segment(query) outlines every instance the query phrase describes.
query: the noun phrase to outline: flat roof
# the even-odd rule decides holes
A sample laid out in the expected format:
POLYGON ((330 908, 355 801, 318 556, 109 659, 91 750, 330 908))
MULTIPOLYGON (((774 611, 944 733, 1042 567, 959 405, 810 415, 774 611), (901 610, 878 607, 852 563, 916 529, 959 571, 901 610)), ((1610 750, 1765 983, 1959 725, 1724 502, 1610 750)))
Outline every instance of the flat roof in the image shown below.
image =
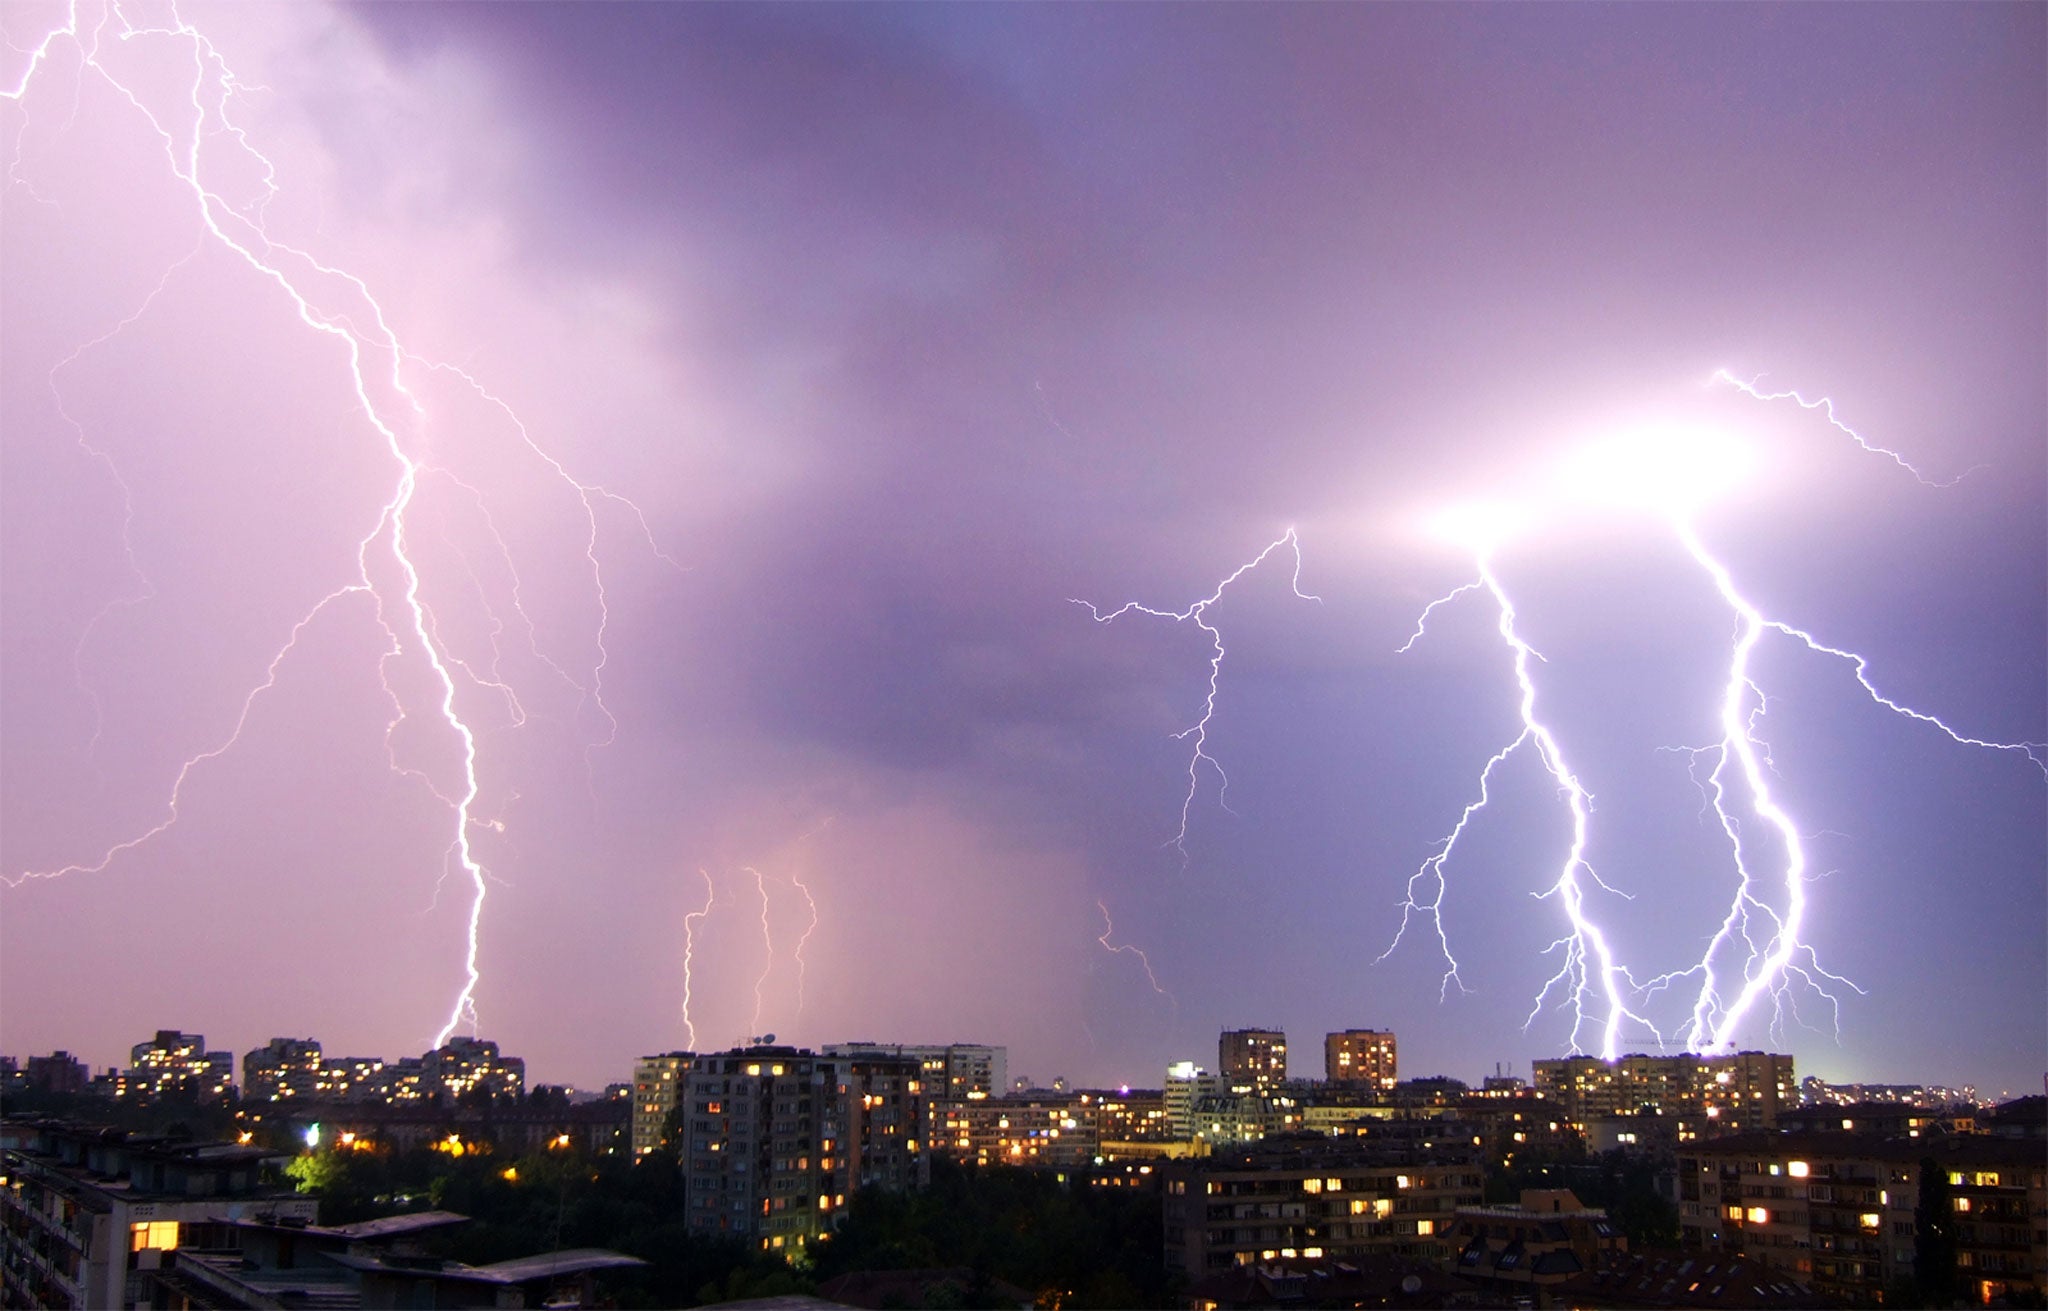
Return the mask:
POLYGON ((336 1226, 319 1226, 317 1232, 336 1235, 352 1240, 365 1240, 406 1234, 469 1221, 469 1216, 440 1209, 381 1218, 336 1226))

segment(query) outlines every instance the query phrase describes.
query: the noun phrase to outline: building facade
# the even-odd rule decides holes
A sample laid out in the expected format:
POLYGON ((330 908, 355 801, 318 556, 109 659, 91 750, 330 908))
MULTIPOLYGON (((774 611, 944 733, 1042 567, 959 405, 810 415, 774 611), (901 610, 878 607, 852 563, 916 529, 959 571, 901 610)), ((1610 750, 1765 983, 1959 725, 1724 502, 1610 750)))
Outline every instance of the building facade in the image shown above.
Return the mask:
POLYGON ((670 1115, 681 1102, 684 1077, 698 1059, 693 1052, 674 1051, 669 1053, 641 1057, 635 1066, 630 1134, 630 1151, 634 1161, 650 1155, 660 1147, 664 1129, 670 1115))
POLYGON ((132 1047, 130 1068, 111 1075, 109 1093, 120 1100, 151 1101, 174 1097, 224 1103, 234 1095, 234 1061, 230 1052, 206 1052, 204 1036, 163 1029, 148 1041, 132 1047))
POLYGON ((423 1085, 452 1099, 478 1094, 515 1100, 524 1092, 525 1070, 523 1058, 502 1056, 496 1042, 463 1036, 454 1036, 444 1045, 426 1053, 420 1060, 423 1085))
POLYGON ((192 1224, 256 1214, 308 1223, 317 1218, 316 1200, 273 1185, 266 1174, 267 1151, 228 1144, 174 1143, 121 1131, 57 1121, 8 1121, 0 1135, 0 1303, 11 1306, 103 1309, 151 1305, 150 1279, 192 1224))
POLYGON ((963 1162, 982 1166, 1002 1165, 1081 1169, 1091 1165, 1099 1151, 1099 1106, 1084 1094, 1061 1096, 942 1102, 933 1106, 934 1148, 963 1162))
POLYGON ((1535 1091, 1558 1106, 1567 1122, 1582 1129, 1593 1121, 1620 1116, 1653 1115, 1672 1117, 1681 1122, 1675 1135, 1680 1141, 1776 1126, 1778 1113, 1797 1105, 1798 1095, 1792 1056, 1754 1051, 1715 1056, 1686 1053, 1667 1055, 1630 1055, 1611 1061, 1585 1055, 1535 1061, 1533 1069, 1535 1091))
POLYGON ((2037 1143, 1963 1134, 1941 1140, 1885 1139, 1849 1132, 1745 1133, 1688 1146, 1678 1156, 1681 1239, 1685 1247, 1735 1253, 1784 1270, 1819 1290, 1858 1305, 1875 1305, 1890 1286, 1913 1277, 1922 1171, 1929 1166, 1944 1173, 1953 1199, 1952 1225, 1957 1239, 1957 1274, 1976 1302, 2039 1300, 2048 1290, 2048 1163, 2037 1143))
POLYGON ((852 1041, 825 1045, 821 1052, 828 1057, 907 1057, 920 1062, 920 1078, 925 1094, 935 1100, 975 1100, 1003 1096, 1008 1086, 1007 1048, 977 1044, 916 1045, 852 1041))
POLYGON ((846 1199, 844 1110, 837 1061, 791 1047, 755 1046, 699 1057, 683 1075, 685 1205, 690 1232, 736 1238, 757 1244, 761 1250, 793 1257, 828 1232, 846 1199))
POLYGON ((1326 1035, 1324 1050, 1325 1081, 1333 1085, 1391 1090, 1397 1082, 1397 1044, 1394 1032, 1366 1029, 1353 1029, 1326 1035))
POLYGON ((1284 1033, 1275 1029, 1224 1030, 1219 1037, 1218 1069, 1234 1090, 1263 1092, 1276 1087, 1287 1079, 1287 1047, 1284 1033))
POLYGON ((1375 1254, 1416 1257, 1443 1263, 1450 1255, 1448 1231, 1458 1209, 1481 1202, 1484 1170, 1477 1152, 1446 1148, 1422 1152, 1299 1135, 1196 1158, 1159 1162, 1164 1191, 1165 1255, 1168 1268, 1189 1278, 1278 1258, 1352 1258, 1375 1254))

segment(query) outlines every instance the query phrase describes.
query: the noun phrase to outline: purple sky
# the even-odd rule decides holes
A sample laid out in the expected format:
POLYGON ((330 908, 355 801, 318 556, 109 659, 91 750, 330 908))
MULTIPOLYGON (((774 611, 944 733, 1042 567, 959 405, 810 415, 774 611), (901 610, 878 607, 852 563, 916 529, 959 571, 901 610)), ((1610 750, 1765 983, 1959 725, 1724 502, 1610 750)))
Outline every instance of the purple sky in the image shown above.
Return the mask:
MULTIPOLYGON (((1701 513, 1699 533, 1762 610, 1863 656, 1885 694, 1991 742, 2048 739, 2047 16, 2039 6, 181 6, 241 89, 193 135, 194 44, 169 9, 99 11, 29 64, 62 6, 8 5, 0 361, 0 1050, 115 1061, 158 1026, 196 1029, 238 1053, 280 1034, 317 1036, 332 1053, 398 1056, 428 1047, 462 991, 472 882, 450 851, 465 765, 380 515, 407 461, 420 472, 403 531, 429 633, 476 749, 470 840, 483 868, 478 1026, 549 1082, 621 1079, 640 1052, 745 1039, 1004 1042, 1017 1074, 1154 1084, 1170 1059, 1212 1060, 1221 1026, 1283 1025, 1311 1075, 1325 1030, 1393 1027, 1406 1073, 1482 1074, 1567 1050, 1572 1015, 1530 1006, 1554 969, 1568 812, 1529 752, 1510 759, 1446 870, 1444 922, 1466 989, 1438 998, 1444 962, 1426 926, 1390 954, 1405 888, 1520 727, 1510 657, 1483 596, 1464 595, 1399 655, 1424 605, 1474 578, 1474 561, 1417 525, 1474 497, 1528 503, 1586 438, 1673 420, 1725 433, 1755 452, 1751 473, 1701 513), (1181 610, 1295 526, 1305 602, 1283 550, 1204 612, 1229 644, 1206 748, 1229 770, 1228 808, 1200 770, 1183 857, 1172 847, 1209 670, 1202 632, 1135 613, 1103 627, 1069 599, 1181 610), (1839 420, 1949 486, 1929 486, 1808 410, 1709 383, 1716 369, 1834 402, 1839 420), (224 235, 285 276, 325 332, 224 235), (182 171, 195 146, 215 232, 182 171)), ((1842 1004, 1796 984, 1737 1031, 1824 1076, 2035 1089, 2048 1061, 2048 783, 2024 753, 1969 747, 1872 704, 1845 664, 1774 637, 1755 656, 1773 793, 1805 837, 1808 941, 1842 1004)), ((1537 651, 1538 707, 1592 798, 1590 909, 1637 980, 1697 961, 1733 895, 1728 846, 1676 746, 1711 743, 1736 619, 1664 523, 1570 507, 1493 558, 1537 651)), ((1639 1004, 1670 1035, 1690 1008, 1675 988, 1639 1004)), ((1784 855, 1737 799, 1761 869, 1784 855)))

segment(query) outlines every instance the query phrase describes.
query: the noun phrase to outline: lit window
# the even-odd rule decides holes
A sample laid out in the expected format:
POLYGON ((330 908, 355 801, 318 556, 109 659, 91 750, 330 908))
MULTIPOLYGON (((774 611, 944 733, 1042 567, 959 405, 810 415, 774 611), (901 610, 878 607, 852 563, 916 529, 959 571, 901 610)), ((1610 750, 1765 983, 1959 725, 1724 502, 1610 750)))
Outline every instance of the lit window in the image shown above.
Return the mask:
POLYGON ((1746 1214, 1747 1220, 1752 1223, 1767 1223, 1770 1217, 1767 1209, 1759 1207, 1751 1207, 1746 1214))
POLYGON ((175 1250, 179 1244, 179 1225, 177 1221, 151 1221, 131 1224, 131 1251, 138 1252, 145 1250, 175 1250))
POLYGON ((1435 1221, 1426 1219, 1417 1221, 1417 1236, 1432 1236, 1435 1231, 1435 1221))
POLYGON ((1794 1161, 1789 1163, 1787 1171, 1790 1176, 1796 1178, 1807 1178, 1810 1174, 1810 1168, 1809 1163, 1802 1161, 1794 1161))

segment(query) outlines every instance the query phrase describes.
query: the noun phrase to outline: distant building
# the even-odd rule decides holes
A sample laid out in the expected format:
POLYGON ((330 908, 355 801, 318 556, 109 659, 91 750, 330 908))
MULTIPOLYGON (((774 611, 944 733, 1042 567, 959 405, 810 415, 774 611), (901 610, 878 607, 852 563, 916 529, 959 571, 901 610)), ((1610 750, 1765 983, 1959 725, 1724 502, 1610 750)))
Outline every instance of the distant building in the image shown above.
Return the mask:
POLYGON ((1245 1143, 1299 1131, 1304 1125, 1302 1109, 1295 1098, 1277 1091, 1259 1092, 1232 1092, 1198 1097, 1192 1108, 1193 1123, 1191 1137, 1196 1141, 1219 1145, 1245 1143))
POLYGON ((1903 1101, 1877 1101, 1873 1102, 1811 1104, 1779 1110, 1775 1128, 1790 1132, 1831 1132, 1856 1133, 1881 1137, 1933 1137, 1950 1131, 1953 1121, 1938 1110, 1903 1101))
POLYGON ((234 1060, 229 1052, 206 1052, 204 1036, 162 1029, 151 1040, 132 1047, 130 1068, 112 1075, 110 1093, 119 1100, 151 1101, 174 1097, 223 1103, 234 1095, 234 1060))
POLYGON ((1394 1032, 1366 1029, 1354 1029, 1327 1034, 1324 1046, 1325 1080, 1332 1085, 1368 1087, 1391 1090, 1397 1082, 1397 1044, 1394 1032))
POLYGON ((242 1067, 242 1089, 245 1100, 278 1100, 288 1098, 313 1098, 323 1091, 320 1087, 322 1052, 320 1043, 311 1039, 280 1038, 274 1038, 264 1047, 245 1053, 242 1067))
POLYGON ((1472 1091, 1464 1081, 1446 1075, 1431 1075, 1398 1081, 1387 1096, 1392 1103, 1407 1109, 1416 1109, 1444 1107, 1463 1100, 1472 1091))
POLYGON ((48 1094, 79 1094, 86 1091, 90 1082, 90 1071, 86 1065, 66 1051, 60 1050, 48 1056, 30 1056, 22 1076, 28 1088, 48 1094))
POLYGON ((631 1125, 631 1155, 636 1161, 651 1154, 660 1147, 664 1127, 670 1115, 681 1102, 683 1077, 696 1061, 695 1053, 674 1050, 665 1054, 641 1057, 635 1066, 631 1125))
POLYGON ((829 1057, 870 1056, 910 1057, 919 1061, 925 1094, 937 1100, 974 1100, 1002 1096, 1009 1088, 1006 1047, 963 1043, 931 1045, 891 1044, 868 1041, 849 1041, 824 1045, 822 1054, 829 1057))
POLYGON ((1229 1083, 1223 1076, 1210 1074, 1190 1060, 1171 1064, 1165 1074, 1162 1099, 1172 1137, 1179 1140, 1193 1140, 1196 1130, 1195 1106, 1203 1098, 1223 1095, 1229 1092, 1229 1083))
POLYGON ((1797 1098, 1792 1056, 1759 1052, 1742 1052, 1729 1055, 1628 1055, 1612 1061, 1586 1055, 1535 1061, 1535 1090, 1557 1105, 1567 1122, 1579 1127, 1606 1117, 1652 1114, 1680 1120, 1679 1141, 1776 1125, 1779 1112, 1795 1105, 1797 1098))
POLYGON ((1288 1067, 1286 1039, 1283 1032, 1273 1029, 1224 1030, 1219 1037, 1219 1071, 1230 1083, 1234 1090, 1263 1091, 1277 1086, 1286 1080, 1288 1067))
POLYGON ((426 1053, 421 1059, 422 1080, 425 1086, 455 1100, 472 1093, 515 1099, 524 1091, 525 1068, 523 1058, 501 1056, 497 1043, 465 1036, 455 1036, 444 1045, 426 1053))
POLYGON ((1083 1098, 1092 1097, 1096 1105, 1099 1136, 1105 1144, 1159 1143, 1173 1140, 1174 1133, 1163 1090, 1124 1089, 1085 1093, 1083 1098))
POLYGON ((460 1036, 423 1056, 387 1062, 373 1057, 328 1057, 315 1039, 274 1038, 263 1047, 246 1053, 242 1063, 244 1100, 252 1102, 373 1103, 396 1107, 417 1106, 481 1095, 514 1101, 524 1094, 525 1066, 521 1058, 503 1056, 495 1042, 460 1036))
POLYGON ((396 1103, 358 1099, 347 1101, 306 1101, 288 1099, 245 1107, 240 1118, 250 1128, 266 1127, 295 1142, 314 1131, 322 1144, 363 1151, 409 1151, 427 1148, 455 1155, 478 1151, 514 1156, 537 1151, 573 1148, 593 1157, 627 1152, 630 1105, 622 1100, 602 1099, 566 1105, 549 1102, 434 1103, 418 1100, 396 1103))
POLYGON ((0 1125, 0 1236, 0 1280, 9 1306, 120 1308, 155 1305, 150 1277, 181 1247, 188 1226, 238 1215, 259 1215, 306 1224, 317 1217, 317 1202, 273 1183, 265 1167, 271 1152, 228 1144, 175 1143, 97 1126, 55 1121, 9 1121, 0 1125))
POLYGON ((1932 1110, 1948 1110, 1964 1107, 1974 1108, 1981 1104, 1976 1088, 1968 1085, 1958 1088, 1904 1084, 1851 1083, 1832 1084, 1816 1076, 1805 1076, 1799 1083, 1801 1101, 1808 1105, 1846 1105, 1876 1103, 1897 1103, 1932 1110))
POLYGON ((970 1164, 1026 1166, 1078 1169, 1091 1165, 1100 1146, 1098 1105, 1085 1094, 942 1102, 933 1106, 934 1149, 970 1164))

